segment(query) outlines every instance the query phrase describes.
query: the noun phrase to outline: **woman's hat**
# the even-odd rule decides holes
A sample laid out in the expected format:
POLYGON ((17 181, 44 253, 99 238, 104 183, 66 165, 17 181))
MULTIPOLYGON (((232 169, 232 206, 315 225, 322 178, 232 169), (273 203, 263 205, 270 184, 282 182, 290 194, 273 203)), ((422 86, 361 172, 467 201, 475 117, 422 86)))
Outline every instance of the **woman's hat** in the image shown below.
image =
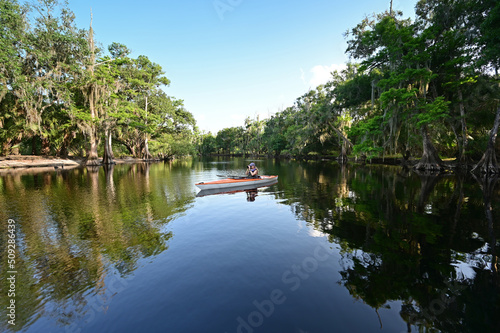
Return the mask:
POLYGON ((251 162, 253 163, 248 164, 251 166, 255 166, 255 163, 251 162))

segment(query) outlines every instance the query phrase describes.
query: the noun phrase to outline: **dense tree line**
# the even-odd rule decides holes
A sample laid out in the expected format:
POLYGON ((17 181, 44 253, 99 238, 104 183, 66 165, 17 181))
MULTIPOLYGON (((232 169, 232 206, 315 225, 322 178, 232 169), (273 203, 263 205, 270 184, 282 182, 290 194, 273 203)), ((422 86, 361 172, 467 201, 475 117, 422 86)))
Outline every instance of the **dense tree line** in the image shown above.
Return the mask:
POLYGON ((326 84, 318 87, 299 97, 293 105, 264 121, 247 119, 244 127, 223 129, 214 136, 209 133, 202 136, 198 149, 200 153, 252 153, 301 155, 322 154, 339 154, 342 161, 350 154, 370 156, 411 155, 421 158, 415 168, 437 170, 445 168, 440 156, 455 157, 458 164, 463 165, 480 160, 475 167, 485 172, 499 172, 495 156, 495 140, 500 121, 500 91, 498 71, 500 64, 500 3, 493 0, 419 0, 415 7, 415 20, 403 19, 403 13, 391 10, 365 19, 346 33, 348 44, 347 52, 351 59, 344 70, 332 73, 332 79, 326 84))
POLYGON ((23 153, 66 156, 71 155, 87 157, 87 164, 100 164, 99 156, 103 156, 103 163, 112 163, 114 156, 113 149, 121 154, 147 159, 192 153, 195 125, 195 121, 191 113, 186 110, 182 101, 167 95, 161 88, 170 83, 160 66, 143 55, 134 58, 130 57, 130 51, 124 44, 114 43, 109 46, 107 52, 96 46, 91 22, 89 30, 76 28, 75 17, 67 5, 54 0, 39 0, 36 4, 22 5, 16 0, 0 0, 0 138, 2 155, 23 153))

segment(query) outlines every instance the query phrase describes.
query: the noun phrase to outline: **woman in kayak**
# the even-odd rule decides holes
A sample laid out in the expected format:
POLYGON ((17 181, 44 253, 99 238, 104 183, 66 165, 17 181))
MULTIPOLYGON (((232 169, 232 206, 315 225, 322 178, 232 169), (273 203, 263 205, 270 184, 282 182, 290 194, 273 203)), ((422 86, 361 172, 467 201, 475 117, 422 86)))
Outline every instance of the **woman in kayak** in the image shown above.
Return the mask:
POLYGON ((249 178, 256 178, 258 177, 258 173, 259 171, 255 164, 255 163, 251 162, 247 167, 246 174, 249 178))

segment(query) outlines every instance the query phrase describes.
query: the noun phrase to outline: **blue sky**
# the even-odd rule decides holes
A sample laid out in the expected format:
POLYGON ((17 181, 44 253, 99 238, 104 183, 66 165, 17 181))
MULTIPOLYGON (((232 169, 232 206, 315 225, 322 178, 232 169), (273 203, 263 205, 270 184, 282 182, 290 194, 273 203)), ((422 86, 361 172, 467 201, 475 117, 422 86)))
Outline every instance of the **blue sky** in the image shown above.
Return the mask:
MULTIPOLYGON (((200 130, 215 132, 227 127, 244 125, 244 118, 265 118, 293 104, 295 99, 319 84, 325 83, 331 70, 340 68, 348 59, 344 53, 346 44, 343 34, 362 20, 367 14, 378 13, 388 9, 391 0, 326 1, 268 0, 204 0, 179 1, 168 0, 158 1, 94 0, 86 1, 70 0, 69 5, 76 15, 77 25, 81 28, 89 28, 91 7, 93 14, 93 26, 97 41, 105 48, 114 41, 124 44, 133 51, 131 56, 145 55, 151 60, 161 65, 171 82, 164 90, 170 95, 183 100, 186 107, 195 117, 200 130)), ((413 16, 416 0, 393 0, 393 7, 404 12, 405 17, 413 16)))

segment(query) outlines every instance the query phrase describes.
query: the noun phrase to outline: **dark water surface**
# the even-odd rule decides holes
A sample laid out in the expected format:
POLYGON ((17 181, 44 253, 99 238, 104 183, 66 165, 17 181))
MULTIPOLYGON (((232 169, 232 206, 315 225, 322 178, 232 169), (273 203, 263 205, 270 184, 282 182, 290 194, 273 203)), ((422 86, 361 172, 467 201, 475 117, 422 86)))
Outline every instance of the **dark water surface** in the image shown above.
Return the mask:
POLYGON ((213 159, 150 164, 118 165, 111 169, 81 169, 36 173, 10 172, 0 174, 0 254, 2 278, 0 294, 0 330, 30 332, 160 332, 281 333, 364 332, 500 332, 500 308, 498 264, 500 229, 500 186, 493 181, 477 180, 469 176, 444 176, 422 175, 388 166, 340 166, 334 162, 314 162, 306 163, 265 160, 255 160, 262 174, 279 174, 279 183, 257 191, 197 197, 196 182, 217 179, 217 174, 242 174, 249 159, 217 160, 213 159), (9 267, 8 245, 13 233, 8 221, 15 226, 15 263, 9 267), (15 299, 15 310, 7 309, 15 299), (7 322, 12 319, 13 311, 15 327, 7 322))

